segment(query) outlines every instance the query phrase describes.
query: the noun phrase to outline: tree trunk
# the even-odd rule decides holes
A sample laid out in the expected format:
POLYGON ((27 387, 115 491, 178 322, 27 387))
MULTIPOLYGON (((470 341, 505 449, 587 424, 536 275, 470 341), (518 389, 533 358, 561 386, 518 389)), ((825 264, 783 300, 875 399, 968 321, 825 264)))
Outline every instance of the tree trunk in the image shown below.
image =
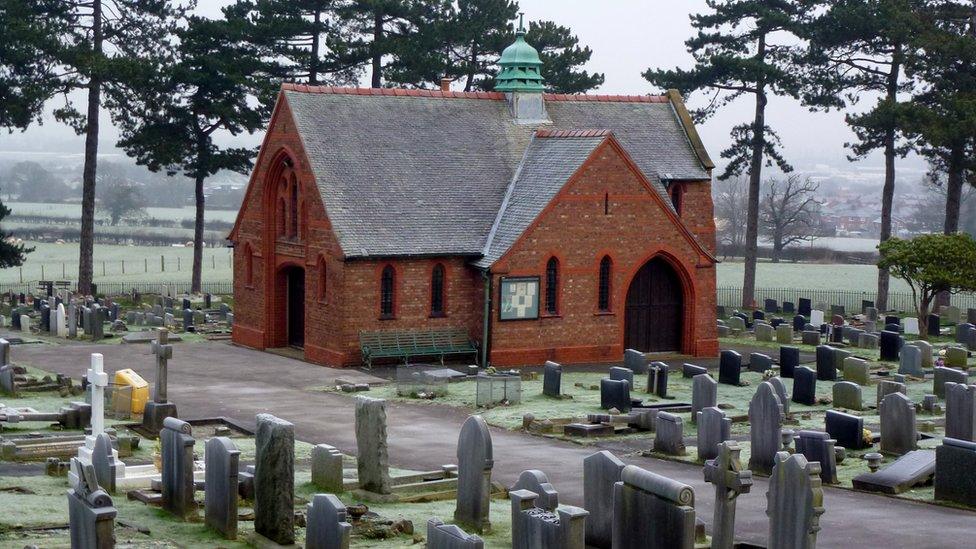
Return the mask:
POLYGON ((205 202, 204 189, 204 176, 199 174, 195 178, 195 204, 194 243, 192 273, 191 288, 191 293, 200 293, 202 286, 203 239, 204 229, 205 202))
MULTIPOLYGON (((896 175, 895 161, 896 157, 896 128, 892 126, 886 130, 884 140, 885 172, 881 209, 881 225, 879 242, 883 243, 892 237, 892 214, 896 175)), ((886 100, 892 103, 897 102, 897 96, 901 65, 901 45, 895 43, 892 61, 887 83, 886 100)), ((876 307, 881 311, 888 311, 888 296, 890 284, 890 272, 886 269, 879 269, 876 300, 876 307)))
POLYGON ((101 77, 98 66, 102 53, 103 34, 102 29, 101 0, 92 0, 92 68, 89 76, 85 150, 84 154, 82 210, 81 221, 78 285, 78 291, 85 295, 92 294, 95 194, 99 129, 99 122, 101 87, 101 77))
MULTIPOLYGON (((762 162, 763 158, 765 121, 765 110, 767 102, 765 91, 765 78, 761 75, 756 84, 756 94, 755 117, 753 125, 753 137, 748 200, 747 227, 745 241, 744 276, 742 298, 742 307, 752 307, 755 302, 755 285, 758 249, 758 225, 762 162)), ((757 63, 763 63, 766 51, 765 35, 760 35, 757 56, 757 63)))
POLYGON ((309 64, 309 84, 314 85, 318 84, 319 60, 319 54, 321 34, 320 30, 321 20, 321 13, 319 9, 315 9, 311 48, 309 64))
POLYGON ((382 58, 383 50, 382 46, 383 36, 383 19, 382 12, 377 6, 374 10, 373 33, 373 41, 371 46, 372 60, 371 88, 380 88, 382 84, 382 58))
MULTIPOLYGON (((944 234, 949 235, 957 233, 959 229, 962 190, 964 183, 964 147, 960 145, 954 145, 950 153, 949 170, 946 190, 947 192, 945 214, 944 234)), ((935 302, 937 307, 949 306, 951 302, 951 295, 947 292, 940 292, 937 296, 935 302)))

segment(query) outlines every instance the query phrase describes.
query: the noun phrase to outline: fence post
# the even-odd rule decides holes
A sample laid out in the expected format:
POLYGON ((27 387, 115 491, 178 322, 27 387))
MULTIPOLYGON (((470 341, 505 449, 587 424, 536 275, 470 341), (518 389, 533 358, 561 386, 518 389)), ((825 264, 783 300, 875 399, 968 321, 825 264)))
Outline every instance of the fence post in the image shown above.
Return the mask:
POLYGON ((212 263, 212 269, 215 269, 215 255, 211 255, 212 263))
POLYGON ((181 257, 179 256, 177 257, 178 265, 178 272, 181 271, 181 257))
POLYGON ((124 259, 122 260, 121 261, 121 272, 124 276, 125 272, 124 259))
POLYGON ((64 262, 62 262, 62 278, 66 278, 66 267, 64 262))
POLYGON ((19 269, 19 281, 22 285, 23 281, 23 273, 22 266, 20 266, 19 269))
POLYGON ((106 276, 106 264, 104 260, 102 263, 103 270, 102 268, 102 273, 103 277, 106 276))
POLYGON ((148 258, 144 258, 144 273, 148 273, 148 258))
POLYGON ((45 279, 45 275, 44 266, 45 265, 41 264, 41 279, 43 280, 45 279))
POLYGON ((161 263, 161 272, 165 272, 165 258, 162 254, 160 257, 161 263))

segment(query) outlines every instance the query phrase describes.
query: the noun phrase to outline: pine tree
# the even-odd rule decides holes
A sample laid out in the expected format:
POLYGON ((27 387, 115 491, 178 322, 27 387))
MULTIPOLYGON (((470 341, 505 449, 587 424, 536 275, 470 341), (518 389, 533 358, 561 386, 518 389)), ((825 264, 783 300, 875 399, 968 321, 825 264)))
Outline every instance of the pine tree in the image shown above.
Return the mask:
POLYGON ((647 70, 643 76, 653 84, 664 89, 674 88, 686 94, 707 89, 712 94, 706 107, 695 112, 696 120, 705 120, 722 107, 743 96, 752 96, 756 105, 753 121, 735 126, 731 134, 732 144, 720 154, 729 163, 719 178, 723 179, 748 173, 749 187, 743 291, 743 306, 753 306, 755 301, 755 282, 758 246, 759 205, 763 166, 777 166, 786 173, 793 170, 779 151, 780 139, 766 122, 766 107, 770 95, 799 96, 801 82, 796 70, 799 52, 789 41, 779 42, 786 35, 795 32, 795 28, 804 15, 804 8, 794 0, 706 0, 710 13, 691 16, 692 25, 699 33, 685 43, 695 60, 695 66, 690 70, 647 70))
POLYGON ((537 23, 531 21, 526 36, 526 41, 538 49, 543 63, 542 72, 547 90, 553 93, 575 94, 584 93, 599 87, 605 82, 605 76, 601 73, 590 73, 579 68, 589 62, 593 51, 587 46, 580 47, 578 37, 573 34, 571 29, 557 24, 551 21, 541 21, 537 23))
MULTIPOLYGON (((0 269, 18 266, 22 265, 26 258, 26 255, 34 251, 34 247, 29 248, 25 247, 23 243, 14 242, 9 233, 0 231, 0 269)), ((11 210, 0 200, 0 222, 10 214, 11 210)))
MULTIPOLYGON (((918 14, 921 0, 814 0, 820 10, 800 31, 810 43, 805 61, 809 86, 805 95, 806 103, 817 107, 844 108, 858 104, 867 91, 879 96, 872 108, 866 112, 847 115, 846 119, 857 137, 857 141, 847 145, 853 153, 852 160, 863 158, 878 149, 883 150, 885 161, 885 175, 882 197, 880 243, 892 237, 892 213, 896 176, 896 159, 904 156, 910 149, 898 140, 903 133, 898 113, 901 97, 912 90, 911 82, 904 77, 905 59, 920 29, 918 14)), ((890 274, 883 268, 878 271, 876 304, 882 311, 887 309, 890 274)))
POLYGON ((261 102, 259 98, 270 96, 267 89, 270 84, 256 48, 246 42, 235 25, 223 20, 214 20, 193 16, 176 33, 178 45, 172 60, 157 67, 146 66, 137 92, 111 96, 110 100, 116 114, 115 121, 123 133, 119 145, 140 164, 154 171, 166 170, 170 175, 181 174, 195 181, 195 207, 194 249, 191 292, 201 292, 205 201, 204 184, 208 177, 222 170, 248 173, 256 151, 250 148, 232 147, 221 148, 213 138, 219 131, 233 136, 257 131, 265 126, 270 112, 270 104, 261 102))

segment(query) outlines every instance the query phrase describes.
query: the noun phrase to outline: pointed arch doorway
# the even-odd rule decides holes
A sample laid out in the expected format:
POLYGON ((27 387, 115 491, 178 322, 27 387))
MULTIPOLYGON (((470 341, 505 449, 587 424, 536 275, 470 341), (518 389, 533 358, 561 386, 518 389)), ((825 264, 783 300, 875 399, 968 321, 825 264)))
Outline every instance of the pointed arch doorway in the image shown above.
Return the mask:
POLYGON ((303 348, 305 341, 305 270, 295 266, 285 269, 286 289, 285 318, 286 318, 287 342, 289 347, 303 348))
POLYGON ((679 352, 683 349, 684 293, 680 277, 668 261, 660 257, 656 257, 645 263, 633 278, 627 293, 625 319, 625 348, 635 349, 642 352, 679 352))

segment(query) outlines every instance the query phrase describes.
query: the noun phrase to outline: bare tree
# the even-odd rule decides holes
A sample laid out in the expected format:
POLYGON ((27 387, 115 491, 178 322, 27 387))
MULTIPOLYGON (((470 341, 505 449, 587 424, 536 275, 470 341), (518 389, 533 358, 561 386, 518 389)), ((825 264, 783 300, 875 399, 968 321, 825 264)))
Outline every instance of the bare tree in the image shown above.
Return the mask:
POLYGON ((816 195, 820 185, 798 175, 790 175, 784 180, 769 179, 760 206, 760 222, 764 233, 773 243, 773 261, 777 263, 784 248, 793 243, 813 240, 817 236, 821 223, 821 210, 822 202, 817 199, 816 195))
POLYGON ((726 251, 724 255, 741 253, 745 244, 746 228, 746 218, 748 210, 748 181, 742 178, 731 178, 727 179, 717 179, 713 184, 713 195, 718 241, 726 251))

